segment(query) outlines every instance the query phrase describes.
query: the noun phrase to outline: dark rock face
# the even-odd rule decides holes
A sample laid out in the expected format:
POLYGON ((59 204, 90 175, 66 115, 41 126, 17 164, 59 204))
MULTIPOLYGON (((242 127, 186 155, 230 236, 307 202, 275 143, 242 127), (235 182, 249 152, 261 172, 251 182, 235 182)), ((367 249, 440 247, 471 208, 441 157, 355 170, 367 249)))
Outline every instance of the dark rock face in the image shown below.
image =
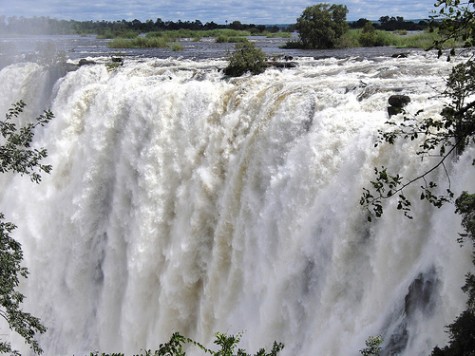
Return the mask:
POLYGON ((406 106, 411 100, 409 96, 403 95, 393 95, 389 97, 388 101, 389 105, 401 108, 406 106))
POLYGON ((97 63, 91 60, 85 59, 80 59, 79 63, 78 64, 79 66, 88 65, 93 65, 97 63))
POLYGON ((402 112, 403 112, 403 107, 405 107, 411 100, 409 96, 405 95, 393 95, 389 97, 388 102, 389 106, 388 107, 388 113, 390 117, 394 115, 396 115, 402 112))
POLYGON ((410 55, 407 53, 396 53, 398 54, 394 54, 390 57, 395 58, 406 58, 410 55))
POLYGON ((398 107, 388 106, 387 110, 388 112, 389 117, 394 116, 392 115, 397 115, 403 111, 403 109, 398 107))
POLYGON ((268 61, 270 62, 266 62, 266 65, 269 67, 282 68, 293 68, 297 67, 297 63, 293 62, 286 62, 272 61, 268 61))

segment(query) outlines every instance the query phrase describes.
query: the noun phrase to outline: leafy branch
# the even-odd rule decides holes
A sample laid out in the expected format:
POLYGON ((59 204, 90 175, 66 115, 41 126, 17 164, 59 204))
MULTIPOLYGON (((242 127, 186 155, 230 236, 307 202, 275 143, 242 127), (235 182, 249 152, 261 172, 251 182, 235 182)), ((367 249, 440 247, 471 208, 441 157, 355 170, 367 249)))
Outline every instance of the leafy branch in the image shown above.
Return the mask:
POLYGON ((370 336, 365 342, 366 346, 367 347, 359 351, 362 356, 378 356, 380 355, 382 351, 382 347, 381 346, 383 342, 383 340, 382 336, 378 335, 379 336, 370 336))
MULTIPOLYGON (((207 348, 203 345, 190 338, 184 336, 177 332, 175 332, 171 337, 169 341, 159 346, 158 350, 153 351, 148 350, 143 354, 133 356, 186 356, 185 345, 190 344, 198 348, 206 354, 209 354, 213 356, 252 356, 242 349, 236 349, 241 339, 241 334, 233 335, 228 335, 221 333, 216 333, 214 343, 221 348, 217 352, 207 348)), ((283 343, 274 342, 272 349, 268 352, 263 348, 258 351, 254 356, 277 356, 284 347, 283 343)), ((109 354, 96 352, 89 355, 92 356, 124 356, 124 353, 115 353, 109 354)))
POLYGON ((462 2, 459 0, 437 0, 434 6, 440 9, 438 13, 434 16, 432 16, 432 28, 437 27, 439 28, 439 39, 434 42, 433 48, 438 49, 438 57, 442 56, 444 44, 450 41, 454 41, 449 55, 447 59, 450 60, 451 57, 455 55, 455 45, 457 44, 461 47, 468 48, 473 47, 475 44, 474 40, 475 36, 474 0, 470 0, 462 2))
MULTIPOLYGON (((10 329, 18 333, 22 337, 35 353, 41 354, 42 350, 35 338, 36 334, 45 332, 46 328, 41 324, 40 319, 22 310, 21 305, 26 297, 17 290, 20 283, 20 278, 27 278, 28 272, 26 268, 22 266, 23 254, 20 243, 11 236, 16 227, 13 223, 4 221, 4 215, 0 212, 0 315, 9 325, 10 329)), ((47 155, 46 148, 36 149, 31 148, 35 127, 46 125, 54 116, 50 111, 46 111, 32 123, 18 127, 14 120, 18 118, 25 108, 25 103, 21 101, 13 105, 6 115, 5 120, 0 121, 0 134, 3 139, 0 146, 0 173, 12 172, 30 176, 31 180, 37 183, 41 181, 41 172, 47 173, 51 172, 51 166, 40 163, 47 155)), ((8 342, 0 342, 0 353, 9 353, 13 355, 20 355, 18 351, 14 350, 8 342)))
POLYGON ((52 166, 41 164, 41 160, 47 157, 47 150, 44 148, 38 149, 30 147, 34 136, 34 131, 36 127, 46 125, 54 116, 51 111, 46 111, 35 119, 35 121, 19 128, 14 121, 23 111, 26 105, 23 101, 19 101, 6 113, 5 120, 0 121, 0 133, 4 140, 3 144, 0 147, 0 173, 13 172, 23 175, 29 175, 32 181, 38 183, 41 181, 41 172, 50 173, 52 166))
POLYGON ((369 211, 368 220, 372 221, 372 216, 381 217, 383 213, 383 200, 397 196, 397 209, 403 211, 406 217, 413 218, 410 214, 412 203, 404 194, 405 189, 418 181, 422 181, 420 199, 425 200, 434 206, 440 208, 444 203, 453 201, 454 195, 450 188, 450 180, 447 170, 446 163, 449 157, 455 157, 461 154, 467 145, 475 142, 475 101, 466 103, 467 96, 475 93, 475 65, 471 61, 455 66, 447 82, 447 88, 443 95, 450 98, 451 102, 443 108, 440 119, 428 118, 420 119, 421 109, 413 116, 404 115, 402 119, 395 117, 390 118, 386 123, 390 130, 378 130, 378 137, 375 147, 383 143, 394 144, 399 140, 420 140, 415 154, 423 159, 438 157, 437 162, 421 174, 415 177, 405 180, 398 174, 389 173, 386 167, 374 168, 376 179, 370 182, 371 188, 363 188, 360 204, 369 211), (444 194, 436 193, 437 184, 428 178, 439 168, 443 168, 448 181, 448 186, 444 194))

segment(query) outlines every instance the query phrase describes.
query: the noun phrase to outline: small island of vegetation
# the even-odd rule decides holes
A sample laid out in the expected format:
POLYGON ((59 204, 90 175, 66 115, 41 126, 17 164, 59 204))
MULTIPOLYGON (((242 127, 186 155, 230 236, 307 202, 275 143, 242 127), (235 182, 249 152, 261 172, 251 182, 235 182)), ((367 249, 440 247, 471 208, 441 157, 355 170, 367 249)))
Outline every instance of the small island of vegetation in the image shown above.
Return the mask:
MULTIPOLYGON (((427 20, 407 21, 401 16, 383 16, 373 21, 363 18, 356 21, 347 21, 346 17, 348 13, 346 6, 342 5, 319 4, 306 8, 295 24, 281 25, 267 25, 245 24, 237 20, 224 24, 218 24, 212 21, 204 23, 199 20, 189 21, 165 21, 160 18, 143 22, 139 20, 97 21, 58 20, 45 17, 25 18, 20 17, 0 18, 0 34, 63 34, 94 35, 101 39, 110 39, 109 48, 169 48, 175 51, 184 49, 181 43, 184 39, 197 42, 207 38, 219 43, 241 43, 255 36, 276 37, 288 39, 282 48, 293 49, 316 49, 391 46, 399 48, 429 48, 438 37, 438 25, 427 20)), ((450 42, 447 47, 454 46, 450 42)))

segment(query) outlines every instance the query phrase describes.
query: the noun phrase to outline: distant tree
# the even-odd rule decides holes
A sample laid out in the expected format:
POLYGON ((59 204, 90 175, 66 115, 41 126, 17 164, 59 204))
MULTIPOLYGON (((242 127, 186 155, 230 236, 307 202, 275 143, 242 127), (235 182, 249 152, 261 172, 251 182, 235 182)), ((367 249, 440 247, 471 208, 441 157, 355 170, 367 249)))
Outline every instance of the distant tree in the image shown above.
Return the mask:
POLYGON ((195 30, 199 30, 203 29, 203 24, 200 20, 196 20, 190 25, 191 29, 195 30))
POLYGON ((155 27, 155 24, 153 20, 149 19, 144 23, 142 25, 142 29, 147 32, 153 31, 155 27))
POLYGON ((266 30, 267 26, 265 25, 257 25, 256 27, 259 32, 264 32, 266 30))
POLYGON ((345 5, 332 5, 323 3, 312 6, 306 8, 297 20, 296 28, 299 34, 302 47, 308 49, 323 49, 334 48, 337 44, 341 36, 347 31, 348 27, 346 17, 348 10, 345 5))
POLYGON ((356 21, 350 24, 352 25, 349 25, 353 28, 363 28, 367 23, 371 23, 372 22, 365 18, 361 18, 356 21))
POLYGON ((259 74, 265 71, 266 66, 265 59, 265 55, 262 50, 258 48, 252 43, 247 41, 236 44, 235 52, 230 56, 228 66, 225 68, 224 73, 229 76, 240 76, 248 72, 255 74, 259 74))
POLYGON ((276 33, 280 31, 278 30, 280 30, 278 26, 274 25, 275 26, 268 26, 267 29, 269 32, 276 33))
POLYGON ((165 24, 163 20, 161 18, 157 18, 155 22, 155 26, 157 30, 163 30, 165 28, 165 24))
POLYGON ((382 16, 379 20, 379 24, 377 23, 374 24, 377 29, 385 30, 386 31, 405 30, 409 31, 422 30, 428 27, 428 23, 424 21, 419 21, 418 23, 411 21, 405 21, 403 17, 399 16, 382 16))
POLYGON ((140 29, 142 26, 142 22, 140 20, 136 19, 134 19, 131 23, 131 24, 133 28, 140 29))
POLYGON ((208 30, 216 29, 219 28, 219 25, 212 21, 210 22, 205 23, 204 28, 208 30))
MULTIPOLYGON (((18 289, 20 278, 27 278, 28 270, 22 266, 23 254, 20 243, 10 235, 16 227, 13 223, 5 221, 4 215, 0 212, 0 316, 5 319, 11 330, 17 332, 36 353, 40 354, 42 350, 35 338, 37 333, 42 333, 46 330, 38 318, 22 310, 21 305, 25 297, 18 289)), ((33 182, 40 183, 42 172, 49 173, 51 166, 40 163, 47 155, 46 148, 36 149, 31 147, 35 128, 46 124, 54 117, 50 111, 46 111, 37 118, 35 122, 18 128, 14 121, 24 110, 25 105, 21 100, 9 110, 4 120, 0 122, 0 133, 3 138, 3 142, 0 146, 0 173, 10 172, 29 176, 33 182)), ((9 353, 13 355, 20 355, 17 351, 12 349, 10 344, 6 342, 0 342, 0 353, 9 353)))
POLYGON ((229 25, 230 28, 236 30, 242 30, 244 27, 241 22, 236 20, 236 21, 231 22, 229 25))

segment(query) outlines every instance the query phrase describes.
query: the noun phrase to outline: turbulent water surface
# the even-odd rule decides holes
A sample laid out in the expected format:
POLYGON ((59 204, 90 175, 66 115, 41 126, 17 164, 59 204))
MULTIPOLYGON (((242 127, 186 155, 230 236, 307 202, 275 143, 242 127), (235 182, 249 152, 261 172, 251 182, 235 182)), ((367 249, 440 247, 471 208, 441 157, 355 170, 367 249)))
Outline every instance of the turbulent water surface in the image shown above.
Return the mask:
MULTIPOLYGON (((24 120, 50 107, 57 117, 36 135, 38 146, 47 146, 54 171, 36 186, 26 177, 1 175, 0 211, 20 226, 14 235, 23 243, 26 265, 32 274, 21 286, 27 297, 25 308, 41 318, 48 330, 40 339, 46 355, 80 355, 92 350, 134 352, 159 346, 174 330, 207 344, 216 332, 243 333, 241 346, 252 352, 277 340, 285 343, 284 355, 357 355, 369 335, 383 335, 386 354, 427 355, 434 346, 448 341, 443 328, 463 309, 465 297, 460 288, 471 264, 470 250, 455 243, 461 222, 450 204, 437 210, 415 200, 413 221, 403 217, 389 200, 383 218, 369 223, 358 202, 364 188, 373 177, 373 167, 384 165, 410 178, 426 170, 434 161, 414 159, 415 141, 374 147, 377 131, 387 119, 387 101, 390 94, 401 93, 412 97, 407 111, 437 116, 445 100, 439 96, 452 64, 435 58, 432 54, 415 54, 403 59, 383 58, 297 59, 297 69, 268 69, 264 74, 232 79, 222 77, 223 60, 152 59, 125 59, 123 66, 112 68, 99 59, 95 65, 82 66, 66 74, 52 66, 27 63, 9 65, 0 71, 0 112, 5 112, 12 103, 22 99, 29 104, 24 120)), ((459 161, 447 165, 450 181, 443 171, 435 178, 444 189, 449 182, 456 195, 463 190, 475 191, 474 169, 467 169, 475 152, 469 148, 459 161)), ((18 337, 11 335, 12 342, 27 354, 18 337)))

